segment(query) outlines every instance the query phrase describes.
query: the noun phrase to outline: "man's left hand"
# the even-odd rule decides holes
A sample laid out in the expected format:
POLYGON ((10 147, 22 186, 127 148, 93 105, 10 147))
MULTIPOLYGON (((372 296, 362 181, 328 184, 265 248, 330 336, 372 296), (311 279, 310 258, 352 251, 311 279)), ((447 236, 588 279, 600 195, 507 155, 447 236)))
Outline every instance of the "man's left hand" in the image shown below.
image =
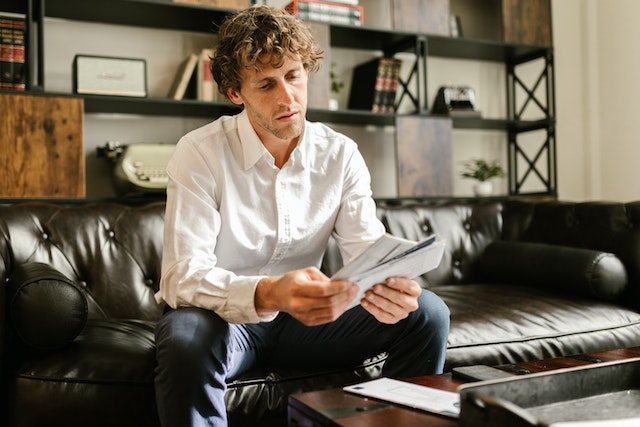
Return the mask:
POLYGON ((421 294, 422 288, 414 281, 406 278, 398 277, 388 278, 385 283, 376 284, 371 289, 366 292, 364 297, 361 302, 362 307, 374 316, 380 323, 394 324, 407 317, 412 312, 418 309, 418 298, 421 294))

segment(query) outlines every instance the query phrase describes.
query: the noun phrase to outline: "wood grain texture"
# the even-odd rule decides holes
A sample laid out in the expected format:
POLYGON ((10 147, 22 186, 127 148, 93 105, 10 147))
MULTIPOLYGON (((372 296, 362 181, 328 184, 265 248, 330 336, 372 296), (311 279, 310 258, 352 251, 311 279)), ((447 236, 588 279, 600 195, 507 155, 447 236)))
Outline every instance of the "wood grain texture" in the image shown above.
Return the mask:
POLYGON ((83 99, 75 97, 60 97, 23 94, 0 94, 0 197, 18 198, 27 197, 85 197, 85 166, 83 142, 83 99))
POLYGON ((452 196, 453 192, 452 127, 452 121, 447 118, 442 118, 407 116, 398 116, 396 120, 396 139, 398 182, 398 197, 452 196))
POLYGON ((551 11, 550 0, 502 0, 502 6, 503 28, 503 42, 510 43, 552 47, 552 38, 551 11))
POLYGON ((392 0, 392 8, 394 29, 404 31, 449 36, 450 32, 449 22, 449 0, 392 0))

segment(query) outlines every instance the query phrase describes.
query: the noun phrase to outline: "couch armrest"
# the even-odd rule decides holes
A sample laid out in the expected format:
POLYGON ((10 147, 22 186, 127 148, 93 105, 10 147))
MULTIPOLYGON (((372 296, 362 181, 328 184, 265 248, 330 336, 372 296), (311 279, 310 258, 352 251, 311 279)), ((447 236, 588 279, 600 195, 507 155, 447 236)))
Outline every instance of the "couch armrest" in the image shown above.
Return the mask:
POLYGON ((611 300, 621 295, 628 283, 626 270, 622 262, 613 254, 600 251, 556 245, 513 241, 496 241, 487 246, 479 261, 479 269, 484 279, 493 282, 541 287, 564 292, 572 295, 591 297, 602 300, 611 300))

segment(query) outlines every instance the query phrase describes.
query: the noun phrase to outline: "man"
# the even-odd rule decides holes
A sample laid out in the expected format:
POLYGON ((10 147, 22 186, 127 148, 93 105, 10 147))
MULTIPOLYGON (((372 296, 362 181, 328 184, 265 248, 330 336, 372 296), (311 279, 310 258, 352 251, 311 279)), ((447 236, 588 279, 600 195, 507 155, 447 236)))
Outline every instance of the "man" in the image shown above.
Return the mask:
POLYGON ((158 323, 156 334, 158 368, 155 383, 159 413, 163 426, 226 425, 225 381, 262 362, 321 368, 353 365, 386 350, 389 354, 382 373, 393 378, 436 373, 442 370, 449 324, 449 310, 440 299, 407 278, 391 278, 368 291, 359 305, 346 311, 358 288, 347 280, 331 280, 318 269, 329 238, 333 234, 346 261, 358 254, 385 233, 371 196, 369 172, 354 142, 323 125, 305 121, 309 73, 318 69, 322 53, 306 26, 291 14, 265 6, 255 6, 231 16, 220 28, 212 72, 221 92, 244 110, 236 116, 224 116, 182 137, 169 164, 162 276, 158 298, 172 307, 158 323))

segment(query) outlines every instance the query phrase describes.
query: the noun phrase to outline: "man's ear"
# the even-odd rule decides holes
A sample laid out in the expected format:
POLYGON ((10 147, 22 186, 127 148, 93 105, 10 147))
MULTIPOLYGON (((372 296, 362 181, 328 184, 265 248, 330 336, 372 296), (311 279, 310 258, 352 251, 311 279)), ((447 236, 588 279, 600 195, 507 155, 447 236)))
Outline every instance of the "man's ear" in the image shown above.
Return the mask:
POLYGON ((235 104, 240 106, 244 103, 240 93, 232 89, 227 90, 227 95, 230 101, 235 104))

